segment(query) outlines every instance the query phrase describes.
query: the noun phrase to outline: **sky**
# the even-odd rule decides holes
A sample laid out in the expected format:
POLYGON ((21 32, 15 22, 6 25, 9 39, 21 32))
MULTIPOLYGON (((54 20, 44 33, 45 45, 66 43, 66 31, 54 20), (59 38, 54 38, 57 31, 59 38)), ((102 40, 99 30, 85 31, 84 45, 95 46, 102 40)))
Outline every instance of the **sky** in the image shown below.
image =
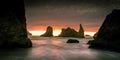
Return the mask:
POLYGON ((63 28, 70 27, 76 29, 74 30, 78 30, 79 29, 79 25, 82 24, 83 27, 86 32, 97 32, 104 20, 107 14, 109 14, 112 10, 118 8, 116 9, 120 8, 120 0, 25 0, 26 14, 27 23, 27 27, 29 31, 45 31, 47 27, 48 26, 52 26, 54 30, 59 30, 63 28))

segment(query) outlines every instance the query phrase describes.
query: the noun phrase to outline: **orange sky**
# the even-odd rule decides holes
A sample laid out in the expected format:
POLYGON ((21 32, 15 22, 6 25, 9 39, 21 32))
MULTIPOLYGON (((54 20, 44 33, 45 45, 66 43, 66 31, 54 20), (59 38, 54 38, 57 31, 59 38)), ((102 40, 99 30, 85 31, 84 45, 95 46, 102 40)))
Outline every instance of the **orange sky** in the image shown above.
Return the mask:
MULTIPOLYGON (((41 30, 46 30, 47 26, 29 26, 27 27, 29 31, 35 30, 33 31, 38 30, 36 31, 41 30)), ((84 27, 83 25, 84 30, 87 32, 97 32, 99 28, 100 27, 92 27, 94 28, 88 27, 84 27)), ((52 26, 53 28, 53 30, 61 30, 63 28, 67 28, 67 26, 62 26, 64 27, 60 26, 62 27, 58 26, 52 26)), ((76 30, 77 32, 79 29, 79 25, 75 27, 70 27, 76 30)))
MULTIPOLYGON (((45 33, 47 26, 28 26, 27 29, 28 27, 28 31, 29 31, 34 35, 40 35, 44 33, 45 33)), ((84 27, 83 25, 85 32, 85 36, 86 34, 89 35, 93 36, 94 33, 98 31, 99 27, 94 27, 92 28, 88 27, 84 27)), ((52 26, 54 31, 53 30, 53 35, 56 36, 60 34, 62 28, 67 28, 67 26, 62 26, 64 27, 60 26, 62 27, 55 26, 52 26)), ((79 29, 79 25, 75 27, 70 27, 76 30, 77 32, 79 29)))

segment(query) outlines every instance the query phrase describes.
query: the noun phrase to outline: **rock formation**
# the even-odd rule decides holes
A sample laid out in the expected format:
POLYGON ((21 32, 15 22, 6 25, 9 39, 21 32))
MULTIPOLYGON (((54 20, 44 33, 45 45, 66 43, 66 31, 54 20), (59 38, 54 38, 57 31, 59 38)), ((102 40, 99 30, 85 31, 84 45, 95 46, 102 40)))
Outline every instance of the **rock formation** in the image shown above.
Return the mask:
POLYGON ((22 0, 4 0, 0 2, 0 9, 1 7, 0 12, 0 47, 6 48, 13 47, 31 47, 32 45, 31 40, 30 42, 30 38, 29 40, 27 36, 26 23, 25 12, 24 5, 24 1, 22 0))
POLYGON ((69 27, 65 29, 62 29, 62 31, 60 35, 58 36, 61 37, 77 37, 78 35, 77 36, 78 33, 73 29, 69 27))
POLYGON ((93 37, 95 40, 96 38, 98 33, 96 32, 93 37))
POLYGON ((81 24, 80 23, 80 28, 78 33, 78 37, 83 38, 84 38, 84 30, 81 24))
POLYGON ((90 46, 90 48, 94 48, 105 49, 109 50, 118 51, 120 52, 120 45, 119 47, 120 43, 120 37, 119 39, 120 31, 120 22, 119 24, 120 18, 120 10, 119 9, 115 9, 112 11, 113 12, 107 15, 105 20, 102 25, 97 34, 97 36, 94 40, 89 42, 90 46))
POLYGON ((40 36, 43 37, 52 37, 53 35, 53 28, 50 26, 48 26, 46 32, 42 35, 40 36))
POLYGON ((28 38, 32 37, 32 32, 31 34, 28 30, 27 32, 28 38))
POLYGON ((69 27, 65 29, 62 29, 62 31, 60 35, 58 36, 61 37, 75 37, 80 38, 84 38, 84 30, 81 24, 80 23, 80 27, 79 32, 78 32, 73 29, 69 27))
POLYGON ((79 41, 75 39, 70 39, 66 42, 69 43, 79 43, 79 41))

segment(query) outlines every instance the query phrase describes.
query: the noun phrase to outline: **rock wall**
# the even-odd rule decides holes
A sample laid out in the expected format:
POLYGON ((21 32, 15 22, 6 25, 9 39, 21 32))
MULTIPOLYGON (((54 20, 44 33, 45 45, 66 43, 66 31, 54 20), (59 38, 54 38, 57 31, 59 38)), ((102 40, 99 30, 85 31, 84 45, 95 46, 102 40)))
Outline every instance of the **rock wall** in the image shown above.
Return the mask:
POLYGON ((120 21, 119 23, 120 19, 120 9, 114 9, 111 13, 106 16, 105 20, 99 30, 97 34, 97 37, 92 41, 90 41, 89 45, 90 43, 90 48, 95 48, 104 49, 116 51, 120 51, 120 45, 119 47, 120 43, 120 38, 119 40, 120 32, 120 21))
POLYGON ((27 33, 26 24, 25 11, 24 4, 24 0, 3 0, 5 1, 1 1, 0 4, 0 9, 1 7, 0 12, 0 47, 6 47, 4 48, 9 47, 31 47, 32 45, 31 41, 30 40, 29 38, 28 40, 27 33))

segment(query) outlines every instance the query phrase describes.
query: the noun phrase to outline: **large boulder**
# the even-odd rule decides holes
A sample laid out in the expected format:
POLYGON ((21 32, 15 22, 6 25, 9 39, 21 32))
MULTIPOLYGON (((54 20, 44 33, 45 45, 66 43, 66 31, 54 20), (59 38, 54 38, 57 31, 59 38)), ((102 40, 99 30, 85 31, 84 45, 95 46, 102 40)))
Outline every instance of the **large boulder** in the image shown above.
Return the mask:
POLYGON ((89 42, 90 44, 89 48, 90 47, 91 48, 95 48, 104 49, 118 51, 120 52, 120 48, 119 44, 120 46, 120 41, 119 37, 120 33, 120 21, 119 23, 120 19, 120 9, 115 9, 111 12, 113 13, 108 14, 106 17, 106 18, 98 32, 97 35, 94 40, 89 42))
POLYGON ((50 26, 48 26, 46 32, 42 35, 40 36, 43 37, 52 37, 53 35, 53 28, 50 26))
POLYGON ((78 35, 78 33, 73 29, 69 27, 65 29, 62 29, 62 31, 60 35, 58 36, 61 37, 77 37, 78 35))
POLYGON ((6 48, 13 47, 30 47, 32 46, 32 42, 30 40, 27 36, 26 23, 25 13, 24 2, 23 0, 4 0, 0 2, 0 9, 1 7, 0 12, 0 47, 6 48))

